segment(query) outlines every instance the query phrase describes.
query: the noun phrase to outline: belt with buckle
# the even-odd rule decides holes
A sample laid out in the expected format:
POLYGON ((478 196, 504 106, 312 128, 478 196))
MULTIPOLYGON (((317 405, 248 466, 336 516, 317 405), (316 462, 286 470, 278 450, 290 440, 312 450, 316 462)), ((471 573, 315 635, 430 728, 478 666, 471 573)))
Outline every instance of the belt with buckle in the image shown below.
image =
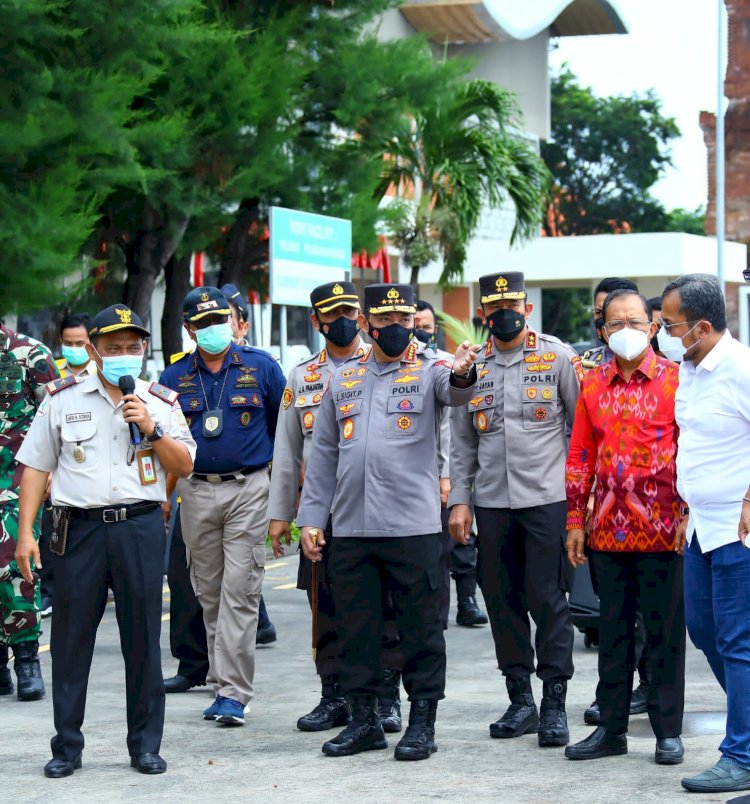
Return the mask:
POLYGON ((137 516, 148 513, 156 509, 161 507, 161 502, 144 502, 114 507, 107 507, 84 509, 72 507, 69 509, 71 518, 85 520, 97 520, 110 524, 131 519, 137 516))
POLYGON ((246 467, 225 473, 204 474, 198 473, 191 474, 191 478, 193 478, 215 484, 237 480, 239 476, 245 476, 268 468, 268 463, 260 465, 246 467))

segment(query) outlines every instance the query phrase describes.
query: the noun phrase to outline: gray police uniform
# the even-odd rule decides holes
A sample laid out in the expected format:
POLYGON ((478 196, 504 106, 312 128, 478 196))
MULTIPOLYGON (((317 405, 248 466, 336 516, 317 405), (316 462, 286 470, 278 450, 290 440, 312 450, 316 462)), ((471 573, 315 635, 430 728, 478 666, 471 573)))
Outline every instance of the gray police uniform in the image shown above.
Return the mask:
POLYGON ((412 343, 401 361, 379 364, 371 352, 338 368, 319 408, 297 522, 302 526, 325 527, 331 513, 333 533, 330 561, 335 608, 341 615, 341 638, 347 649, 341 655, 341 687, 348 694, 376 694, 379 682, 382 602, 388 590, 392 593, 404 657, 403 683, 411 699, 437 700, 444 697, 445 669, 445 644, 439 619, 441 530, 437 451, 441 406, 467 404, 474 388, 458 389, 451 384, 450 365, 412 343))
MULTIPOLYGON (((137 459, 129 463, 130 432, 121 414, 122 402, 114 405, 96 373, 78 381, 73 374, 48 386, 49 394, 39 409, 18 455, 19 462, 42 472, 52 472, 51 497, 52 505, 72 508, 64 556, 53 555, 56 582, 51 645, 54 720, 57 733, 51 743, 54 758, 72 762, 80 755, 84 744, 81 728, 96 631, 106 604, 108 585, 113 588, 125 666, 129 754, 158 753, 163 730, 164 708, 160 644, 163 563, 165 535, 160 504, 166 499, 166 474, 154 452, 150 455, 156 482, 142 484, 137 459)), ((173 392, 160 385, 136 380, 135 393, 147 406, 150 416, 168 435, 184 444, 193 459, 196 447, 173 392)), ((142 448, 149 448, 148 439, 143 439, 142 448)))
POLYGON ((475 503, 479 545, 478 578, 488 609, 499 667, 505 676, 523 678, 534 672, 534 653, 530 639, 529 610, 537 626, 538 674, 543 680, 571 678, 573 672, 572 655, 573 633, 566 595, 568 573, 564 552, 566 501, 564 479, 568 428, 572 426, 579 387, 578 374, 580 359, 573 350, 555 337, 528 331, 523 343, 515 350, 499 350, 491 337, 477 358, 478 380, 476 390, 465 407, 452 410, 451 484, 450 505, 475 503))

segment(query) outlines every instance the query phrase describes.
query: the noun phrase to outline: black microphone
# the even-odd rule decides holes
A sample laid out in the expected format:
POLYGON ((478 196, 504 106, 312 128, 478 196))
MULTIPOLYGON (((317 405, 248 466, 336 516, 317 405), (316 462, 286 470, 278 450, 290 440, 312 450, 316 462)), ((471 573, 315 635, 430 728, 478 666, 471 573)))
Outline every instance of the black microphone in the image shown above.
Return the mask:
MULTIPOLYGON (((135 389, 135 381, 132 375, 125 375, 119 378, 118 383, 120 389, 124 395, 130 395, 134 393, 135 389)), ((141 442, 141 434, 138 427, 135 423, 131 422, 128 425, 130 432, 130 439, 132 444, 138 446, 141 442)))

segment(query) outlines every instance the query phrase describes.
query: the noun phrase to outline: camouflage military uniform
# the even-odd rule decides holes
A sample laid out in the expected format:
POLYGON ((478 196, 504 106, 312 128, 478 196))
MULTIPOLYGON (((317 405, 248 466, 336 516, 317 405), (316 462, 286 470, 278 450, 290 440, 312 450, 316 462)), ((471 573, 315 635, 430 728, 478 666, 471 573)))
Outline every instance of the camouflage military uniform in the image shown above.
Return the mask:
MULTIPOLYGON (((0 621, 0 646, 38 640, 40 629, 40 607, 39 586, 33 587, 21 578, 14 558, 18 531, 18 492, 21 474, 15 457, 46 392, 44 384, 57 378, 58 372, 54 360, 45 346, 32 338, 13 332, 0 323, 0 621)), ((39 525, 37 521, 34 536, 39 539, 39 525)))
POLYGON ((614 354, 607 345, 602 345, 586 351, 582 356, 580 364, 583 369, 587 371, 609 362, 614 356, 614 354))

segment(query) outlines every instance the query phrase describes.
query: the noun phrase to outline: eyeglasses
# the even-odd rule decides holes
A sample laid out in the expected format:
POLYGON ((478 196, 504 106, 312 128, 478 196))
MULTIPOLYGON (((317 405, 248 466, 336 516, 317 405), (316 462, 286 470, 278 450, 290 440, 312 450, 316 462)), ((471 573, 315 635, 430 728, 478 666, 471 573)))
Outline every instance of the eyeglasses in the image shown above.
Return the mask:
POLYGON ((665 323, 661 316, 658 320, 659 327, 663 327, 668 333, 670 329, 676 326, 687 325, 696 323, 700 320, 690 320, 681 322, 677 322, 669 324, 665 323))
POLYGON ((642 329, 648 327, 651 322, 646 320, 638 319, 630 319, 626 320, 613 320, 605 323, 604 327, 608 333, 615 333, 621 331, 627 327, 631 329, 642 329))

